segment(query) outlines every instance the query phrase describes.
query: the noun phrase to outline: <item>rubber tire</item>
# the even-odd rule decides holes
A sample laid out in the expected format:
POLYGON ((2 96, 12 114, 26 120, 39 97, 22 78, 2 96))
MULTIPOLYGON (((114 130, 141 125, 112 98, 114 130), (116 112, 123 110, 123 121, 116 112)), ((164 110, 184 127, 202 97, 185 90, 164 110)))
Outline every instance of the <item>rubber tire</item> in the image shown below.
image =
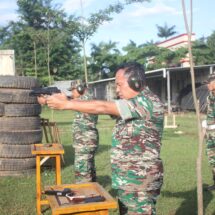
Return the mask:
POLYGON ((40 87, 38 80, 32 77, 18 76, 0 76, 0 87, 3 88, 13 88, 26 89, 30 89, 36 87, 40 87))
POLYGON ((13 158, 15 159, 5 158, 0 158, 0 171, 17 171, 30 169, 35 168, 36 164, 36 159, 34 158, 17 159, 13 158))
POLYGON ((24 116, 38 116, 41 112, 41 105, 37 104, 6 104, 4 108, 4 116, 9 116, 7 117, 15 116, 19 117, 24 116))
POLYGON ((28 131, 29 130, 23 131, 0 131, 0 143, 4 144, 27 145, 37 143, 42 143, 43 133, 42 129, 38 129, 40 130, 36 130, 28 131))
POLYGON ((12 145, 4 144, 0 144, 0 158, 29 158, 33 157, 31 151, 31 145, 12 145))
POLYGON ((0 131, 15 131, 32 130, 39 130, 41 127, 40 121, 40 117, 0 117, 0 131))
POLYGON ((30 175, 35 174, 35 168, 31 169, 16 171, 0 171, 0 177, 3 176, 1 177, 6 176, 26 176, 30 175))
POLYGON ((0 116, 3 116, 4 114, 4 104, 2 103, 0 103, 0 116))
POLYGON ((5 103, 18 103, 34 104, 38 104, 37 97, 35 96, 29 96, 29 93, 33 91, 32 90, 20 89, 2 88, 0 88, 0 102, 5 103))

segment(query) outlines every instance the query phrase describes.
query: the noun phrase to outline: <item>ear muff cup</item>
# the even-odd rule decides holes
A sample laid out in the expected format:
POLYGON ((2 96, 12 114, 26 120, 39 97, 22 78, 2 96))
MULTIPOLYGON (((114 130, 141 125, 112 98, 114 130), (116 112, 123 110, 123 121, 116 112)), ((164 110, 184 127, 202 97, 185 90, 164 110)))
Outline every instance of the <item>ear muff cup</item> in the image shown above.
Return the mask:
POLYGON ((78 85, 76 88, 79 94, 82 95, 83 95, 85 88, 85 86, 83 85, 78 85))
POLYGON ((137 77, 133 75, 131 75, 128 79, 128 84, 131 89, 133 89, 133 90, 138 92, 142 90, 143 86, 143 80, 139 77, 137 77))

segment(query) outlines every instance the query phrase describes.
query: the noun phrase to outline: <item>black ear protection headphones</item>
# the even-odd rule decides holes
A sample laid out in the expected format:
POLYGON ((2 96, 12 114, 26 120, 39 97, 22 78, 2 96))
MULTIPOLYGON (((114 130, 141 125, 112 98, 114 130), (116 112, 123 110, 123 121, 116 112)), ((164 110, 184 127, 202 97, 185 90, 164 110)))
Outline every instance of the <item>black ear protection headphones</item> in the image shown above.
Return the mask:
POLYGON ((132 74, 129 76, 127 82, 128 80, 128 83, 129 87, 135 91, 139 92, 140 91, 141 91, 144 85, 144 74, 143 74, 139 72, 134 72, 136 73, 132 74))
POLYGON ((126 62, 128 63, 124 63, 119 66, 116 71, 123 70, 124 70, 124 76, 127 77, 127 82, 130 88, 137 92, 140 92, 143 88, 145 85, 145 71, 142 65, 138 63, 134 62, 126 62))
POLYGON ((79 94, 82 95, 83 95, 84 91, 85 91, 86 85, 85 84, 81 84, 76 87, 76 88, 79 94))

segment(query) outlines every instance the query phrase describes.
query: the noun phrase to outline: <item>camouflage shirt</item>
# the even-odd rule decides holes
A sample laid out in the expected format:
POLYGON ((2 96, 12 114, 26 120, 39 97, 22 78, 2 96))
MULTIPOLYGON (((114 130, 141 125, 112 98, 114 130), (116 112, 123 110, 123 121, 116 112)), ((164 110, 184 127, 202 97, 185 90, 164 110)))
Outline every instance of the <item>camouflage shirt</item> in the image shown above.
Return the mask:
MULTIPOLYGON (((94 147, 95 143, 98 139, 98 132, 96 126, 98 119, 98 115, 89 114, 85 113, 77 112, 76 111, 75 116, 73 123, 73 136, 74 146, 78 145, 76 144, 81 144, 86 142, 90 142, 92 143, 92 147, 94 147)), ((94 99, 93 96, 92 92, 89 88, 86 93, 79 98, 81 100, 90 100, 94 99)), ((90 143, 88 143, 88 146, 90 146, 90 143)))
POLYGON ((111 155, 112 169, 112 180, 113 188, 118 189, 134 191, 153 190, 160 189, 163 177, 163 169, 162 162, 160 158, 160 154, 161 140, 163 128, 163 118, 164 112, 163 105, 155 94, 154 95, 147 87, 135 97, 128 100, 116 100, 116 104, 121 116, 118 120, 114 129, 112 139, 112 151, 111 155))

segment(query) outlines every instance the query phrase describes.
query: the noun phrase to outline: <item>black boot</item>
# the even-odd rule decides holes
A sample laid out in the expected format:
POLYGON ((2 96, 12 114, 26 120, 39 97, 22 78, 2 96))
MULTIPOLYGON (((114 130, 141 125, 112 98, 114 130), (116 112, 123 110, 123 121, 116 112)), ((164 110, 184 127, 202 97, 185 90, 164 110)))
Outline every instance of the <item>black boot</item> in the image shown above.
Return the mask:
POLYGON ((92 182, 96 182, 97 180, 96 174, 96 170, 93 170, 92 173, 92 182))
POLYGON ((215 189, 215 184, 213 185, 211 185, 207 187, 207 190, 210 191, 214 191, 215 189))

